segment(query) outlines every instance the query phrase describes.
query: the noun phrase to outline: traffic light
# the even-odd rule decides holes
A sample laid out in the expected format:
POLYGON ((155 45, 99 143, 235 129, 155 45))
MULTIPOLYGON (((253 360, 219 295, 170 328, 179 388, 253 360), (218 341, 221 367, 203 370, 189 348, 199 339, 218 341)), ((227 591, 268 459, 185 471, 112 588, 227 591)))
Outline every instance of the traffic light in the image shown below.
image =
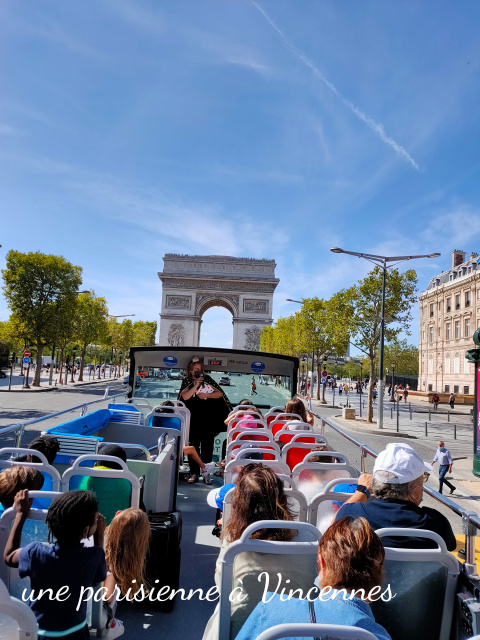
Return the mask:
POLYGON ((68 355, 66 355, 66 365, 69 366, 69 364, 70 356, 68 355))

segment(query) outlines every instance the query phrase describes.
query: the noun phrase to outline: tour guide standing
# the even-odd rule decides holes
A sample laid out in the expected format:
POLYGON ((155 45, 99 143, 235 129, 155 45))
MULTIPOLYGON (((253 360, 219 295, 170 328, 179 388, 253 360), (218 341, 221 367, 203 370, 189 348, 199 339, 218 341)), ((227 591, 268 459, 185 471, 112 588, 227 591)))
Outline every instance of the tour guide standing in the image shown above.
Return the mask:
POLYGON ((455 491, 456 487, 451 484, 445 477, 447 473, 451 474, 452 472, 453 460, 450 451, 444 447, 444 441, 438 441, 438 448, 433 461, 432 465, 438 461, 439 463, 439 492, 441 495, 444 482, 450 489, 450 495, 455 491))
MULTIPOLYGON (((211 462, 215 436, 224 430, 224 421, 232 408, 226 395, 219 385, 208 375, 204 375, 203 366, 199 357, 194 356, 188 365, 186 375, 182 382, 178 398, 183 401, 191 413, 189 441, 196 449, 202 460, 211 462)), ((198 464, 189 457, 191 476, 188 482, 192 483, 197 482, 200 470, 198 464)))

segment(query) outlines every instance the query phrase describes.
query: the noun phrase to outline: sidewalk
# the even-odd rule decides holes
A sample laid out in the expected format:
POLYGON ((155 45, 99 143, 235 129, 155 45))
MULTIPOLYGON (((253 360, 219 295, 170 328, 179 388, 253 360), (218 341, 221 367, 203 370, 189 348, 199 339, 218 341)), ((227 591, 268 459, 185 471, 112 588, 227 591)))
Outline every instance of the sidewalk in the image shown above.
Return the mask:
MULTIPOLYGON (((26 377, 19 375, 20 369, 18 368, 14 370, 11 381, 11 387, 10 391, 32 393, 53 391, 57 389, 61 389, 84 386, 92 384, 115 382, 122 380, 125 376, 116 377, 109 377, 108 372, 105 378, 98 378, 98 371, 93 380, 93 371, 90 377, 86 368, 83 375, 84 379, 83 383, 78 381, 79 372, 74 375, 74 382, 71 381, 71 374, 68 374, 68 380, 67 384, 59 384, 59 374, 54 372, 52 379, 52 386, 49 385, 49 373, 42 371, 40 381, 41 387, 36 387, 32 386, 35 371, 30 370, 28 381, 30 388, 24 388, 26 377)), ((0 378, 0 392, 9 392, 9 370, 6 378, 0 378)), ((62 380, 65 381, 65 371, 62 374, 62 380)))

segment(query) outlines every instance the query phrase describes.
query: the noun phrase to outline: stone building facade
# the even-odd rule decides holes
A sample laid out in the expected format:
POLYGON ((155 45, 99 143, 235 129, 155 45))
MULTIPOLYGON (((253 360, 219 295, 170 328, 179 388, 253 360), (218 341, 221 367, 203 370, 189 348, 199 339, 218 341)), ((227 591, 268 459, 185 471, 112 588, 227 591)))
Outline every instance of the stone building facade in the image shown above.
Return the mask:
POLYGON ((172 254, 166 254, 163 259, 165 268, 158 274, 163 286, 160 331, 160 345, 181 346, 198 346, 200 342, 200 334, 203 314, 212 307, 224 307, 232 313, 233 335, 233 348, 254 351, 259 351, 261 329, 272 324, 273 294, 279 281, 275 276, 275 260, 243 258, 216 255, 210 256, 196 256, 172 254))
POLYGON ((467 260, 465 252, 457 250, 452 252, 452 265, 450 269, 432 278, 426 290, 420 296, 419 387, 419 391, 445 393, 454 393, 459 395, 474 396, 474 365, 465 360, 466 351, 473 348, 472 337, 480 322, 480 271, 478 253, 471 253, 467 260))

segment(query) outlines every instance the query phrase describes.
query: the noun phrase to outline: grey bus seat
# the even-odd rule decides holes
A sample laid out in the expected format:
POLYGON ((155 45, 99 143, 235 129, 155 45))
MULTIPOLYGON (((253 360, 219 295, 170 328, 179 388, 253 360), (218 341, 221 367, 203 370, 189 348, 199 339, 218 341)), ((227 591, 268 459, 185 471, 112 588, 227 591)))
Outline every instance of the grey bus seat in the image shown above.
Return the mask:
MULTIPOLYGON (((261 460, 242 459, 238 460, 232 460, 226 464, 224 476, 225 483, 234 483, 241 467, 252 463, 257 464, 259 463, 272 469, 275 473, 290 476, 290 471, 287 465, 283 462, 279 460, 261 460)), ((251 452, 257 451, 252 449, 251 452)))
POLYGON ((14 466, 23 466, 35 468, 51 477, 51 491, 60 491, 60 486, 61 478, 60 474, 56 468, 49 464, 44 454, 40 452, 25 448, 11 448, 4 448, 0 449, 0 457, 5 454, 33 455, 42 461, 40 463, 34 462, 20 461, 12 458, 6 459, 0 459, 0 469, 3 469, 14 466))
POLYGON ((424 640, 449 640, 455 601, 455 595, 460 566, 458 561, 446 548, 444 540, 434 532, 415 529, 385 528, 375 531, 380 538, 392 536, 411 537, 424 537, 433 540, 438 544, 438 548, 430 549, 417 549, 385 548, 384 586, 390 585, 392 593, 396 595, 393 602, 376 601, 372 605, 372 611, 377 622, 386 628, 394 640, 404 640, 408 638, 420 638, 424 640))
POLYGON ((0 640, 37 640, 37 635, 38 625, 34 614, 27 604, 9 595, 6 585, 0 579, 0 640))
POLYGON ((297 623, 276 625, 258 635, 255 640, 278 640, 282 638, 308 638, 312 637, 327 640, 377 640, 377 637, 368 631, 357 627, 325 624, 297 623))
POLYGON ((320 535, 317 529, 306 523, 278 521, 259 521, 247 527, 239 540, 232 543, 227 549, 222 560, 220 599, 218 607, 219 615, 219 640, 227 640, 235 638, 244 623, 262 597, 265 586, 265 580, 259 581, 258 576, 265 571, 269 577, 270 591, 274 591, 279 579, 278 573, 288 577, 289 583, 282 581, 282 585, 287 589, 302 589, 305 594, 314 586, 314 581, 318 574, 316 565, 320 535), (309 540, 304 542, 278 542, 249 538, 255 531, 267 528, 295 529, 302 538, 309 540), (234 611, 229 596, 240 583, 243 589, 242 595, 248 595, 244 601, 235 603, 234 611))
POLYGON ((113 423, 117 422, 125 424, 139 425, 143 425, 143 414, 139 411, 120 410, 116 409, 111 409, 111 417, 109 422, 113 423))
POLYGON ((318 494, 323 492, 326 486, 333 480, 350 476, 357 479, 358 475, 357 470, 349 464, 348 459, 342 454, 338 452, 314 452, 307 454, 306 461, 295 466, 292 472, 292 477, 295 481, 298 489, 303 492, 309 502, 318 494), (342 463, 336 463, 308 462, 308 457, 314 456, 343 458, 346 461, 342 463))

